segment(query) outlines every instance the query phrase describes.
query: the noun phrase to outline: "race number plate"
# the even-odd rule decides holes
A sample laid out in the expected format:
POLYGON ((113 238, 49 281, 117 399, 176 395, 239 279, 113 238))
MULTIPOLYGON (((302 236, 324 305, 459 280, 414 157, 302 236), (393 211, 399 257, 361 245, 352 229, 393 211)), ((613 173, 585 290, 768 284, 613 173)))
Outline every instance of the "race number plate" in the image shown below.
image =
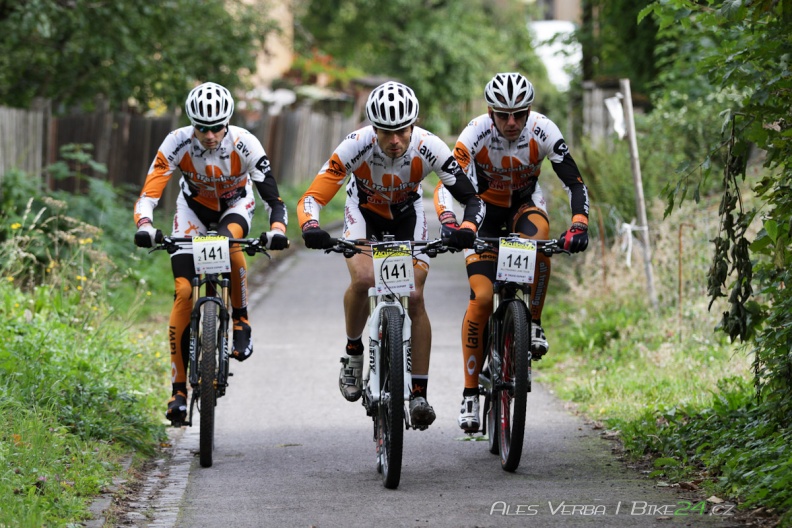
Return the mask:
POLYGON ((500 238, 496 279, 504 281, 512 281, 531 285, 534 281, 534 275, 536 259, 536 245, 532 240, 528 239, 500 238))
POLYGON ((376 292, 380 294, 388 292, 406 294, 415 291, 415 286, 411 245, 409 241, 402 242, 386 242, 372 245, 372 252, 376 292))
POLYGON ((203 236, 193 238, 193 251, 195 270, 197 274, 211 273, 226 273, 231 271, 230 263, 229 242, 227 237, 221 236, 203 236))

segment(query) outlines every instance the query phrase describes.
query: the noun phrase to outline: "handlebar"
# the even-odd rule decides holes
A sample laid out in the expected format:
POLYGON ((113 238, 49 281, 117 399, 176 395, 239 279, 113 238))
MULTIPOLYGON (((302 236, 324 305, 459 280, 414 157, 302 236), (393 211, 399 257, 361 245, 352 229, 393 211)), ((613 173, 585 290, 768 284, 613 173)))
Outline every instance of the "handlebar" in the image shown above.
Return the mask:
MULTIPOLYGON (((365 251, 361 246, 368 246, 389 241, 358 239, 331 238, 329 242, 333 245, 323 250, 327 253, 334 252, 341 253, 347 258, 365 251)), ((421 253, 433 258, 442 253, 459 251, 457 248, 449 247, 447 239, 438 238, 433 240, 423 240, 409 241, 412 247, 413 255, 421 253)))
MULTIPOLYGON (((562 253, 567 254, 571 254, 571 252, 563 248, 563 242, 560 240, 553 239, 549 240, 531 240, 537 247, 537 251, 549 256, 562 253)), ((473 248, 476 253, 480 254, 486 251, 497 251, 501 237, 477 237, 473 248)), ((512 234, 503 238, 511 239, 528 240, 516 234, 512 234)))
MULTIPOLYGON (((164 250, 171 254, 185 246, 193 242, 193 237, 176 237, 163 235, 159 230, 155 239, 157 245, 152 248, 150 252, 160 250, 164 250)), ((263 233, 259 238, 228 238, 229 244, 238 244, 248 255, 252 256, 258 253, 267 254, 266 244, 267 240, 266 233, 263 233)))

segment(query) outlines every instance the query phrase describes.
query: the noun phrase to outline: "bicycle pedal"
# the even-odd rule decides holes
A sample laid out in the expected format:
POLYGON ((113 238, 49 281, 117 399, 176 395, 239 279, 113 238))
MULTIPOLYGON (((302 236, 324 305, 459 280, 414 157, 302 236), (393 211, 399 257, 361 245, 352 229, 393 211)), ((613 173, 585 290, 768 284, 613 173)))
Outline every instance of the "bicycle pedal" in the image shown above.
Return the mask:
POLYGON ((234 376, 234 373, 233 372, 229 372, 228 374, 229 378, 230 376, 234 376))

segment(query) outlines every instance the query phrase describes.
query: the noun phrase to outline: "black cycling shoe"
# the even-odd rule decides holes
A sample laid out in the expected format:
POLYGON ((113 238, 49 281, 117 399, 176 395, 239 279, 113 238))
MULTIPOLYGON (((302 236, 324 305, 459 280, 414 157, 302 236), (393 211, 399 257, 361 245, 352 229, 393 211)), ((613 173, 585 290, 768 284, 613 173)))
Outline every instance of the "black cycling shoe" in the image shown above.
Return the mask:
POLYGON ((244 316, 233 320, 233 350, 231 356, 235 359, 241 362, 249 358, 253 352, 253 348, 251 336, 252 331, 247 319, 244 316))
POLYGON ((183 392, 177 390, 177 393, 171 397, 168 403, 168 409, 165 416, 170 421, 175 424, 185 422, 187 417, 187 395, 183 392))

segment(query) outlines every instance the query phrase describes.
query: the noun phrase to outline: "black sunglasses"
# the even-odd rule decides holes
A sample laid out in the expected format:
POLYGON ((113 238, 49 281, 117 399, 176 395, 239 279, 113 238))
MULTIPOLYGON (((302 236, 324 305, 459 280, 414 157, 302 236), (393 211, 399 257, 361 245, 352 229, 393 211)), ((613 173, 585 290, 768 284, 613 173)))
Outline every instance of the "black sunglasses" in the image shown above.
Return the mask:
POLYGON ((498 118, 502 120, 507 121, 511 115, 514 117, 515 121, 518 121, 524 118, 529 114, 530 110, 521 110, 512 112, 494 111, 493 109, 493 114, 498 118))
POLYGON ((227 125, 222 124, 218 125, 212 126, 199 125, 195 125, 195 127, 199 132, 204 133, 212 132, 213 133, 218 133, 224 129, 227 125))

